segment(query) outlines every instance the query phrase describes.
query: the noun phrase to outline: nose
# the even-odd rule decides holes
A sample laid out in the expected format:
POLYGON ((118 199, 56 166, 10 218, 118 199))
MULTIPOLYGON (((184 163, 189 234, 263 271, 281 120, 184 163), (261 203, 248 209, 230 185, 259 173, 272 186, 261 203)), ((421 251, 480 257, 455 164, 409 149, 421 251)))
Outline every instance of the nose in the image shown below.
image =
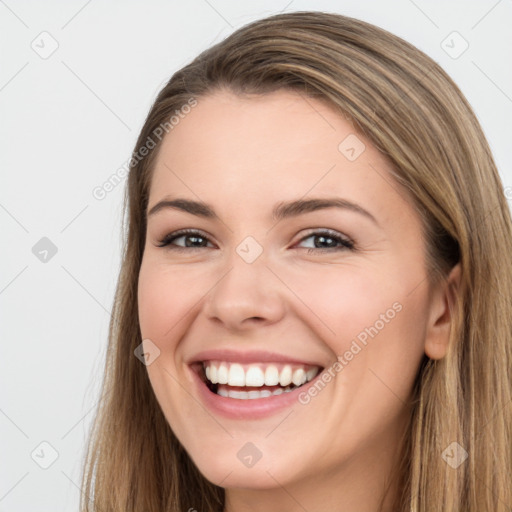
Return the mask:
POLYGON ((270 325, 277 322, 283 318, 285 309, 282 284, 267 267, 262 256, 252 263, 246 262, 235 253, 230 260, 229 269, 208 294, 204 303, 203 310, 209 320, 221 324, 227 329, 234 331, 242 331, 259 326, 270 325))

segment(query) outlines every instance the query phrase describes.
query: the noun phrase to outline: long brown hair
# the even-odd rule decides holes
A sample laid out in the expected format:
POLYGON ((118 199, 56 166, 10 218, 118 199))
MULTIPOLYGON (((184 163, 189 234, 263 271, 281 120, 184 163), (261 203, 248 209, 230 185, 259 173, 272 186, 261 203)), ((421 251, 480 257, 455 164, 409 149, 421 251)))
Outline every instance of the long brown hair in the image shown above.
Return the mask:
POLYGON ((171 77, 156 99, 143 126, 135 148, 125 196, 125 246, 112 315, 102 397, 91 432, 83 476, 82 512, 174 512, 192 509, 208 512, 222 512, 224 505, 224 490, 208 482, 198 471, 170 429, 151 388, 145 366, 133 355, 141 340, 138 318, 137 287, 146 234, 146 213, 151 173, 161 140, 154 134, 173 130, 171 117, 186 106, 223 87, 240 94, 262 94, 284 88, 323 100, 348 119, 392 162, 396 180, 406 187, 421 218, 428 249, 429 279, 442 280, 453 265, 460 262, 462 274, 448 354, 439 361, 424 359, 411 397, 412 413, 403 448, 403 464, 400 469, 401 492, 394 510, 402 512, 506 512, 512 507, 512 385, 511 381, 512 313, 512 224, 500 178, 480 125, 459 88, 433 60, 403 40, 368 23, 340 15, 317 12, 296 12, 272 16, 249 24, 206 51, 171 77), (446 462, 446 450, 456 442, 469 457, 456 468, 446 462), (140 150, 151 138, 156 146, 142 158, 140 150))

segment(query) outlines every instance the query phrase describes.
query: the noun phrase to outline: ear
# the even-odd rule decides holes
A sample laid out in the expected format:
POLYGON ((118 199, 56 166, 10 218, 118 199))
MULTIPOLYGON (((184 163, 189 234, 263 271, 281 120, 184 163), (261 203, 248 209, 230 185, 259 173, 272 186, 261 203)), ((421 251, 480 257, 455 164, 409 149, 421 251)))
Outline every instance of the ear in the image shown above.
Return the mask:
POLYGON ((445 280, 438 284, 436 288, 432 293, 431 297, 430 312, 427 327, 425 341, 425 353, 431 359, 442 359, 446 354, 448 349, 450 329, 453 323, 453 309, 455 305, 460 288, 461 272, 461 268, 460 263, 454 266, 445 280))

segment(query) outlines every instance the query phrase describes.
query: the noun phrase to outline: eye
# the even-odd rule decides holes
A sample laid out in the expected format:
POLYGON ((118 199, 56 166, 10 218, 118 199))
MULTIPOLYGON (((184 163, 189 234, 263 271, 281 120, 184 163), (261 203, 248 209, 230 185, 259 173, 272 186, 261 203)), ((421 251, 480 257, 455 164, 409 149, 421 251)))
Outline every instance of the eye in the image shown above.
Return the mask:
MULTIPOLYGON (((301 239, 298 245, 310 240, 307 244, 302 246, 307 249, 307 253, 322 251, 354 250, 354 243, 349 239, 343 236, 339 232, 324 229, 313 232, 301 239)), ((184 229, 166 235, 165 237, 159 240, 158 247, 167 247, 168 249, 177 250, 198 249, 212 247, 213 245, 205 234, 200 231, 191 229, 184 229)))
POLYGON ((307 242, 308 245, 302 247, 308 247, 308 253, 322 251, 354 250, 354 243, 349 239, 343 236, 338 232, 330 230, 319 230, 309 234, 308 236, 302 238, 299 244, 309 240, 312 242, 307 242))
POLYGON ((183 229, 169 234, 159 241, 158 247, 168 247, 169 249, 176 250, 199 249, 204 247, 208 247, 207 243, 211 243, 206 235, 199 231, 190 229, 183 229), (180 241, 180 243, 176 242, 180 241))

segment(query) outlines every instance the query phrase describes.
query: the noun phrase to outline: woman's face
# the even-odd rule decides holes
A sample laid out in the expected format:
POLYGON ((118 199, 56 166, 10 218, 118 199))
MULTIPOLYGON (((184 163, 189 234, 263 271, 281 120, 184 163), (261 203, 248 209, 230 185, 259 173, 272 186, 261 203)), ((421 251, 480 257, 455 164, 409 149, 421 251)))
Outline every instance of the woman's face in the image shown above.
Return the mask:
POLYGON ((140 274, 138 294, 140 324, 145 351, 152 354, 147 369, 154 392, 170 426, 204 476, 222 487, 266 489, 314 481, 326 481, 377 466, 391 457, 408 413, 405 405, 427 346, 437 346, 432 321, 434 302, 426 272, 420 220, 401 187, 390 177, 388 161, 340 115, 319 100, 282 90, 271 94, 243 98, 223 90, 201 99, 165 137, 156 162, 149 197, 147 237, 140 274))

